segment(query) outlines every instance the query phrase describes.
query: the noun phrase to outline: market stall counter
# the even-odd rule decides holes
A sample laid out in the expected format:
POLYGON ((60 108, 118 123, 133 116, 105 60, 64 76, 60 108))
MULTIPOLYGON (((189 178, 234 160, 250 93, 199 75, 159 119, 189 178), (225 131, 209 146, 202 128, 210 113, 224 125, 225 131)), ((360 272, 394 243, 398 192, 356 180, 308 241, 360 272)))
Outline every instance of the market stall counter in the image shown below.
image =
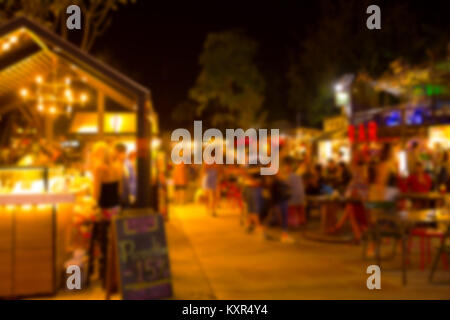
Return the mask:
POLYGON ((39 167, 9 167, 0 169, 0 280, 0 297, 19 297, 52 294, 61 286, 63 266, 69 255, 70 229, 76 196, 75 192, 69 190, 62 169, 39 167))

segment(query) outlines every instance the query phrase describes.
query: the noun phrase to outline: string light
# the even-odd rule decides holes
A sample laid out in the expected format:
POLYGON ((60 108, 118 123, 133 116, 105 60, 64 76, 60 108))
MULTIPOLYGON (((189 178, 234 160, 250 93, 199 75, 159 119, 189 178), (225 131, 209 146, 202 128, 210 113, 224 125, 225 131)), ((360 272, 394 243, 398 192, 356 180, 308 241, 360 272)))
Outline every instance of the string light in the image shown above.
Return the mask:
POLYGON ((28 95, 28 90, 24 88, 20 90, 20 95, 23 97, 27 97, 28 95))
POLYGON ((25 101, 36 101, 36 110, 41 113, 45 113, 53 115, 66 113, 68 117, 73 111, 74 104, 83 105, 90 99, 86 92, 76 93, 71 87, 72 80, 68 76, 59 80, 60 81, 47 82, 45 78, 41 75, 36 75, 35 80, 35 92, 30 93, 28 89, 24 88, 20 90, 20 94, 25 101))
POLYGON ((4 44, 3 42, 2 49, 4 51, 8 51, 10 49, 11 45, 9 42, 5 42, 4 44))
POLYGON ((84 103, 88 101, 88 97, 87 94, 83 93, 82 93, 80 97, 81 102, 84 103))

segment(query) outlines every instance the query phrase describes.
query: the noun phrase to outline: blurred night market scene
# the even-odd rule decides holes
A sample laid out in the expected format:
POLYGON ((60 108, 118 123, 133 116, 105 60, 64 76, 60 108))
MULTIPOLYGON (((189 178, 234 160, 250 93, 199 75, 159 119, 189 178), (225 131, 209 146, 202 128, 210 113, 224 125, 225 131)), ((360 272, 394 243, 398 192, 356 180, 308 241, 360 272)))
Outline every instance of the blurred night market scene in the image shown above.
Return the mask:
POLYGON ((73 300, 450 300, 450 5, 449 1, 363 0, 270 1, 195 1, 174 3, 137 0, 0 0, 0 300, 32 299, 73 300))

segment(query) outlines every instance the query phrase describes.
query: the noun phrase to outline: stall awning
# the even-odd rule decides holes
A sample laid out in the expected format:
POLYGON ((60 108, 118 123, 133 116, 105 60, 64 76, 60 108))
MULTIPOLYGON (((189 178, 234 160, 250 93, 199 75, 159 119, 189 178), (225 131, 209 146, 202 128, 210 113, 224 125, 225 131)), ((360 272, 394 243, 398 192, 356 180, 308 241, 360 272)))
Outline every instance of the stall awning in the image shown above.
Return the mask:
POLYGON ((346 130, 337 130, 333 131, 327 132, 314 139, 317 141, 324 141, 335 140, 344 139, 348 138, 348 131, 346 130))

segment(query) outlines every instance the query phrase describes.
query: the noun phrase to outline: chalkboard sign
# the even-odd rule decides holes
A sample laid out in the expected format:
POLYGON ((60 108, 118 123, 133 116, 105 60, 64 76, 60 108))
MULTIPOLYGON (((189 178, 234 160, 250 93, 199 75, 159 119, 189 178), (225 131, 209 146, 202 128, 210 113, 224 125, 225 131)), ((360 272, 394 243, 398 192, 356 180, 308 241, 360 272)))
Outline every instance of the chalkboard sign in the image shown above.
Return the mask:
POLYGON ((113 235, 116 254, 118 261, 119 285, 121 289, 123 299, 128 300, 142 300, 166 298, 172 296, 172 291, 169 260, 163 218, 158 214, 145 214, 147 215, 118 217, 114 222, 115 231, 113 235))

